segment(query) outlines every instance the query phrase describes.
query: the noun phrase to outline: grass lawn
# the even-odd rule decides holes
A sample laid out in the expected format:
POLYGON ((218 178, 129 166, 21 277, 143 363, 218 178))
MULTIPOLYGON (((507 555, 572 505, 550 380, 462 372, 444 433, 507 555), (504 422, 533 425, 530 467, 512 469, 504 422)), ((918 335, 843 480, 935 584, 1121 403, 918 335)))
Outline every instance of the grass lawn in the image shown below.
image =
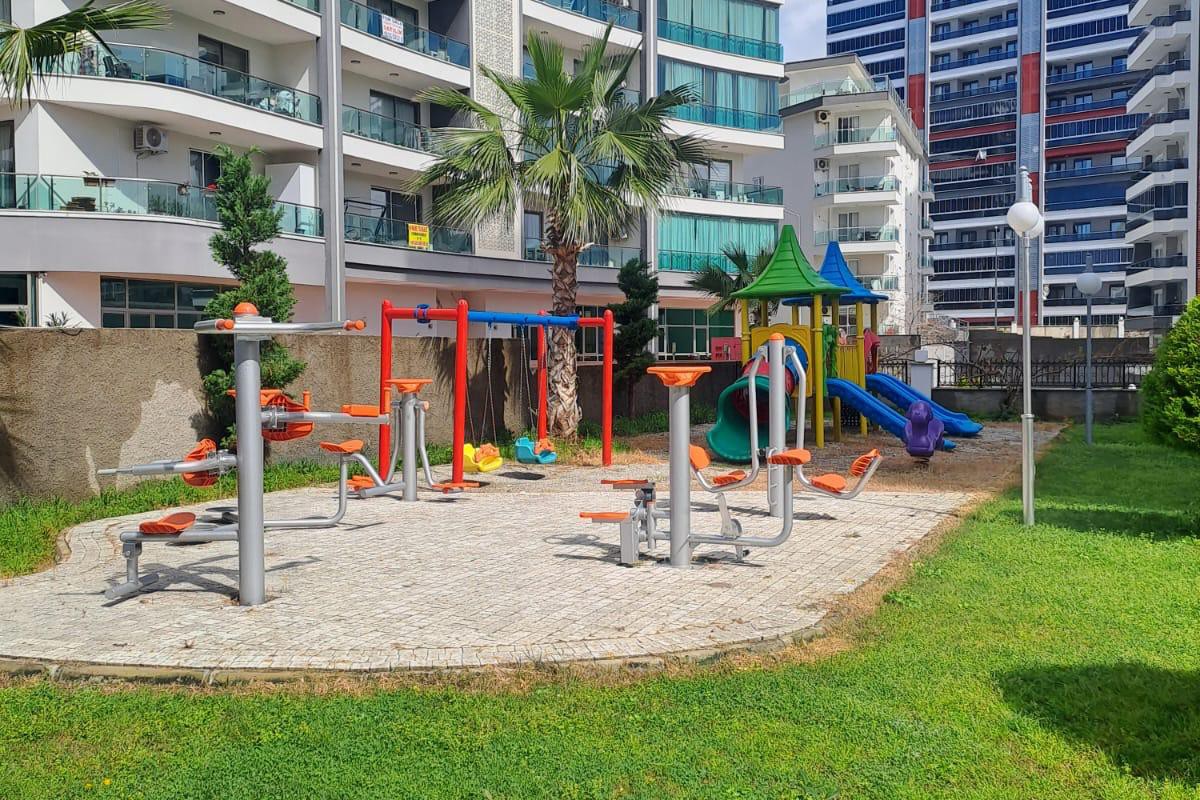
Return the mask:
POLYGON ((727 666, 615 685, 552 679, 530 690, 492 693, 443 687, 335 692, 69 688, 42 681, 16 681, 0 688, 0 794, 1 798, 382 798, 417 797, 868 798, 872 797, 1121 798, 1200 796, 1200 544, 1197 534, 1200 458, 1147 444, 1136 426, 1099 427, 1097 446, 1087 449, 1077 428, 1039 466, 1039 526, 1023 530, 1017 492, 982 507, 868 619, 847 631, 850 647, 820 658, 796 658, 740 670, 727 666))

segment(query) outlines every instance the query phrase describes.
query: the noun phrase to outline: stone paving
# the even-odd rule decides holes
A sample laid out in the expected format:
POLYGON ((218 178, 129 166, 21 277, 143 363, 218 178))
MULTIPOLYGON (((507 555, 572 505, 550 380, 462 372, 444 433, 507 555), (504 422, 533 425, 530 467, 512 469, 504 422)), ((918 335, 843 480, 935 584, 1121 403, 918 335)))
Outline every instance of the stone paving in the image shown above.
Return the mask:
MULTIPOLYGON (((542 485, 522 466, 483 491, 445 498, 430 494, 414 505, 386 497, 352 502, 343 526, 326 531, 267 531, 268 603, 251 609, 236 606, 237 554, 232 542, 189 546, 145 545, 141 569, 161 573, 155 590, 110 604, 101 591, 124 578, 117 534, 158 513, 84 524, 69 532, 70 556, 50 571, 15 579, 0 588, 0 658, 202 669, 299 669, 373 670, 446 668, 529 662, 593 661, 701 651, 792 636, 818 623, 838 596, 854 590, 968 500, 966 493, 867 493, 848 503, 804 493, 796 498, 797 521, 791 539, 780 548, 753 550, 744 564, 731 562, 731 548, 700 547, 705 560, 689 570, 674 570, 647 559, 634 569, 617 566, 617 527, 579 520, 578 510, 622 510, 625 494, 578 489, 596 486, 601 475, 639 477, 645 470, 632 465, 608 471, 562 468, 542 485)), ((326 514, 335 500, 331 487, 275 493, 266 498, 267 517, 326 514)), ((759 491, 732 494, 730 503, 748 535, 771 535, 779 523, 765 515, 765 499, 759 491)), ((697 492, 692 527, 715 532, 720 525, 714 505, 697 492)))

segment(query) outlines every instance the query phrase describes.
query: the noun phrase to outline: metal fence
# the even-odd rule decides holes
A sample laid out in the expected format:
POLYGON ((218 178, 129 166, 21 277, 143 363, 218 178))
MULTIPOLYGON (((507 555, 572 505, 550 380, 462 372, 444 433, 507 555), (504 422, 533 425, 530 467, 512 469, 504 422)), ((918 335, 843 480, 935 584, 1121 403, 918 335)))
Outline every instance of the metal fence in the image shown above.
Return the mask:
MULTIPOLYGON (((1021 385, 1023 378, 1021 361, 1005 361, 975 362, 940 362, 938 366, 938 385, 950 387, 1005 387, 1021 385)), ((1085 388, 1087 381, 1087 369, 1084 360, 1054 360, 1032 362, 1032 385, 1041 388, 1085 388)), ((1125 388, 1131 386, 1139 386, 1153 363, 1149 361, 1112 360, 1094 360, 1092 364, 1092 386, 1100 388, 1125 388)))

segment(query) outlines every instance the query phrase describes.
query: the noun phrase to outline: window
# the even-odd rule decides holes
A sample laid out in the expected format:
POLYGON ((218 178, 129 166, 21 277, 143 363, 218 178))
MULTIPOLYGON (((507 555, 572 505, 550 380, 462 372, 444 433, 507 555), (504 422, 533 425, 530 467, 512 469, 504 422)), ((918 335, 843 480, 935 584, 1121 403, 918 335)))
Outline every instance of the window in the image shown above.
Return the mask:
POLYGON ((969 19, 971 20, 966 20, 961 23, 961 29, 964 31, 972 31, 979 27, 979 21, 976 19, 969 19))
POLYGON ((1112 232, 1123 232, 1126 227, 1126 220, 1122 219, 1109 220, 1109 230, 1112 232))
POLYGON ((396 221, 417 222, 421 219, 420 211, 421 207, 419 197, 405 194, 401 192, 385 188, 372 187, 370 191, 370 199, 372 204, 381 209, 384 218, 396 221))
POLYGON ((1005 47, 1005 51, 1008 55, 1012 56, 1017 54, 1017 42, 1014 40, 1006 43, 1005 47))
POLYGON ((695 178, 699 180, 729 183, 732 179, 732 161, 713 160, 705 164, 692 165, 691 170, 695 178))
POLYGON ((408 100, 385 93, 372 90, 370 94, 368 111, 385 117, 416 125, 420 123, 420 108, 418 104, 408 100))
POLYGON ((1093 102, 1093 95, 1090 93, 1074 94, 1073 100, 1073 104, 1077 105, 1091 103, 1093 102))
POLYGON ((1073 233, 1076 235, 1086 235, 1092 233, 1092 226, 1090 222, 1075 222, 1073 228, 1073 233))
POLYGON ((949 23, 939 23, 935 25, 934 36, 936 37, 948 34, 951 32, 951 27, 949 23))
MULTIPOLYGON (((578 359, 582 361, 593 362, 601 361, 603 357, 603 329, 594 327, 585 328, 581 327, 575 330, 575 343, 578 359)), ((577 316, 602 317, 607 307, 601 306, 576 306, 576 312, 577 316)), ((530 336, 528 352, 532 354, 536 352, 536 331, 530 329, 530 336)))
POLYGON ((199 60, 208 63, 245 73, 249 73, 250 69, 249 54, 247 50, 201 35, 198 37, 199 43, 199 60))
POLYGON ((951 55, 948 53, 937 53, 934 57, 934 64, 937 65, 948 64, 951 60, 951 55))
POLYGON ((721 337, 730 337, 734 335, 734 316, 732 312, 722 312, 710 316, 705 309, 661 309, 659 315, 658 349, 661 358, 685 358, 708 357, 711 353, 711 339, 721 337))
POLYGON ((523 234, 524 257, 526 260, 541 261, 546 260, 546 255, 541 248, 543 233, 543 217, 540 212, 530 211, 524 211, 522 224, 523 234))
POLYGON ((419 19, 417 10, 393 0, 362 0, 363 4, 370 8, 383 14, 401 20, 404 24, 406 30, 419 27, 419 19))
POLYGON ((1073 169, 1079 170, 1092 168, 1093 164, 1093 159, 1089 157, 1085 158, 1076 158, 1073 162, 1073 169))
POLYGON ((0 21, 11 23, 12 19, 11 14, 11 4, 10 0, 0 0, 0 21))
POLYGON ((1005 74, 1005 82, 1008 84, 1016 84, 1016 72, 1009 72, 1005 74))
POLYGON ((1111 90, 1111 98, 1114 100, 1126 100, 1129 96, 1129 88, 1121 88, 1111 90))
POLYGON ((1002 78, 998 76, 993 76, 988 80, 989 89, 995 90, 1002 86, 1002 78))
POLYGON ((32 311, 31 298, 34 294, 31 290, 32 275, 24 273, 0 273, 0 326, 25 326, 37 324, 32 311))
POLYGON ((837 140, 840 142, 852 142, 855 136, 855 132, 860 126, 861 117, 855 116, 845 116, 837 118, 837 140))
POLYGON ((1124 71, 1127 66, 1127 56, 1122 55, 1118 56, 1114 56, 1111 61, 1111 68, 1114 73, 1124 71))
MULTIPOLYGON (((701 104, 719 109, 731 110, 775 117, 778 112, 778 85, 771 79, 714 69, 660 57, 658 71, 660 88, 667 89, 690 85, 698 90, 701 104)), ((718 124, 727 124, 737 127, 746 127, 746 124, 735 118, 743 115, 731 115, 729 123, 718 120, 718 124)), ((685 105, 681 110, 685 110, 695 107, 685 105)), ((759 124, 751 121, 751 125, 759 124)))
POLYGON ((943 96, 950 93, 950 85, 947 83, 943 83, 939 84, 935 84, 933 92, 935 96, 943 96))
POLYGON ((1052 109, 1057 109, 1066 107, 1066 102, 1064 97, 1055 97, 1048 100, 1048 107, 1052 109))
POLYGON ((854 52, 861 56, 896 49, 903 49, 905 38, 905 27, 900 27, 880 32, 828 43, 828 55, 837 55, 843 53, 854 52))
POLYGON ((1048 170, 1051 172, 1058 172, 1067 170, 1066 161, 1058 160, 1056 161, 1052 161, 1048 163, 1048 170))
POLYGON ((1001 46, 990 46, 988 52, 989 56, 997 56, 1001 54, 1002 50, 1001 46))
POLYGON ((934 245, 942 245, 949 244, 949 234, 946 232, 936 232, 934 238, 934 245))
POLYGON ((189 329, 200 319, 203 309, 212 298, 227 287, 215 285, 162 281, 101 277, 101 298, 102 328, 138 328, 189 329))
POLYGON ((978 232, 974 231, 961 231, 959 234, 959 243, 974 243, 978 241, 978 232))
MULTIPOLYGON (((658 4, 658 16, 665 24, 659 29, 672 33, 679 25, 737 37, 742 40, 779 44, 779 8, 773 4, 746 0, 665 0, 658 4)), ((868 23, 904 18, 904 6, 900 0, 888 0, 886 2, 828 15, 827 24, 829 32, 854 29, 868 23)), ((742 54, 760 56, 768 48, 753 47, 751 52, 742 54)))
POLYGON ((218 181, 221 173, 219 159, 215 155, 201 151, 191 150, 189 154, 189 185, 215 190, 218 181))
POLYGON ((963 81, 960 85, 960 91, 965 94, 976 92, 978 90, 979 84, 977 80, 972 80, 970 81, 963 81))
POLYGON ((966 50, 968 51, 963 51, 961 60, 966 61, 975 61, 978 57, 978 50, 966 50))
POLYGON ((1093 69, 1093 62, 1089 61, 1085 61, 1083 62, 1079 62, 1074 65, 1074 73, 1077 75, 1090 73, 1093 69))
POLYGON ((1002 15, 993 15, 989 17, 988 25, 999 25, 1003 20, 1002 15))
POLYGON ((1016 21, 1018 17, 1018 11, 1015 7, 1007 10, 1005 16, 1007 20, 1012 21, 1016 21))
POLYGON ((0 122, 0 208, 10 208, 14 206, 16 198, 15 176, 11 174, 15 172, 14 126, 11 121, 0 122))
POLYGON ((1066 233, 1066 227, 1064 223, 1055 223, 1046 225, 1045 233, 1048 237, 1057 236, 1064 236, 1066 233))

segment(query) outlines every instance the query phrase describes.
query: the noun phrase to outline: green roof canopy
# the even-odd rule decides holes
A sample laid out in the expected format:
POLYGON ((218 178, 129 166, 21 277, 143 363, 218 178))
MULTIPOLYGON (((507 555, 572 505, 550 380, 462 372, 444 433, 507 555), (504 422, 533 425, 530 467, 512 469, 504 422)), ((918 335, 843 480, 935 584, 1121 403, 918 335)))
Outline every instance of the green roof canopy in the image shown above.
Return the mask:
POLYGON ((792 225, 784 225, 777 245, 770 261, 759 276, 748 286, 734 293, 733 298, 768 300, 817 295, 828 296, 840 295, 849 291, 846 287, 833 284, 816 273, 802 252, 792 225))

